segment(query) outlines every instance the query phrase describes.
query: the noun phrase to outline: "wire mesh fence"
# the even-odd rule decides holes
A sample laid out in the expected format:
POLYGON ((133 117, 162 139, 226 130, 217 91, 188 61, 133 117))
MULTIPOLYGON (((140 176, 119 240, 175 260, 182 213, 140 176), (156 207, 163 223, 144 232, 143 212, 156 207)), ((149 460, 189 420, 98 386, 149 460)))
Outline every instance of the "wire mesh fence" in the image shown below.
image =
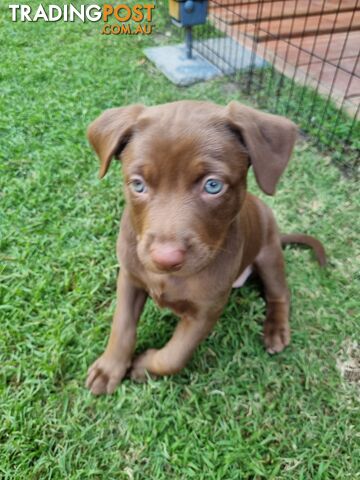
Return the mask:
POLYGON ((240 89, 259 107, 274 113, 285 115, 297 122, 301 129, 320 146, 332 152, 335 158, 343 159, 346 152, 348 164, 352 167, 359 161, 360 147, 360 0, 209 0, 208 23, 194 29, 194 46, 196 50, 215 64, 225 73, 235 79, 240 89))

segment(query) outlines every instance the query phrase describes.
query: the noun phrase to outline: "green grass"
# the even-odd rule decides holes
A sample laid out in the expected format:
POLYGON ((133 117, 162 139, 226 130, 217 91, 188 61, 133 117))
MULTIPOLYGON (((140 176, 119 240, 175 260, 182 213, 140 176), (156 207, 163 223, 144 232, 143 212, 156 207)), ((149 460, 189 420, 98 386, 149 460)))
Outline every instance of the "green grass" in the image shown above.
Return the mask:
MULTIPOLYGON (((234 291, 220 322, 182 374, 141 385, 125 381, 112 397, 93 398, 84 387, 87 368, 105 346, 114 305, 116 273, 115 241, 123 205, 121 170, 115 163, 108 176, 101 183, 97 178, 98 163, 85 138, 86 126, 105 108, 137 102, 153 104, 184 98, 207 99, 222 103, 241 96, 225 79, 180 90, 171 84, 143 57, 143 47, 168 40, 158 32, 151 37, 101 37, 98 24, 10 23, 7 5, 1 6, 0 145, 0 361, 0 478, 7 479, 276 479, 358 479, 360 468, 358 387, 343 380, 336 365, 348 342, 359 337, 358 301, 359 283, 358 271, 359 206, 358 185, 344 178, 335 166, 306 143, 299 144, 276 196, 266 200, 274 209, 283 232, 302 231, 317 235, 326 245, 330 261, 328 269, 321 271, 308 250, 286 249, 287 274, 292 294, 292 344, 283 354, 271 357, 264 352, 260 337, 265 307, 256 285, 251 282, 240 291, 234 291)), ((138 350, 164 344, 177 320, 167 311, 160 311, 149 301, 138 331, 138 350)), ((259 192, 251 178, 250 190, 259 192)), ((158 28, 165 23, 157 17, 158 28)))

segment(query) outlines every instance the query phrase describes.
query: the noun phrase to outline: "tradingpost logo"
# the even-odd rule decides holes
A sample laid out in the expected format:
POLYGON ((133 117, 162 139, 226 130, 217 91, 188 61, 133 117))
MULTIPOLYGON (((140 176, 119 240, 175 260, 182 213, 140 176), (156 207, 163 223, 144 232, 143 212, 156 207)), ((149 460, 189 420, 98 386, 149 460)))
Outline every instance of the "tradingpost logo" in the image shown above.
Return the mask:
POLYGON ((118 35, 148 35, 152 33, 152 20, 155 4, 137 4, 133 5, 121 4, 116 5, 110 4, 96 5, 98 4, 87 4, 77 6, 73 4, 68 4, 60 6, 55 4, 43 6, 41 3, 35 8, 25 4, 12 4, 8 6, 11 11, 11 18, 13 22, 36 22, 40 21, 49 22, 73 22, 78 21, 103 22, 101 29, 101 33, 105 35, 109 35, 113 34, 118 35))

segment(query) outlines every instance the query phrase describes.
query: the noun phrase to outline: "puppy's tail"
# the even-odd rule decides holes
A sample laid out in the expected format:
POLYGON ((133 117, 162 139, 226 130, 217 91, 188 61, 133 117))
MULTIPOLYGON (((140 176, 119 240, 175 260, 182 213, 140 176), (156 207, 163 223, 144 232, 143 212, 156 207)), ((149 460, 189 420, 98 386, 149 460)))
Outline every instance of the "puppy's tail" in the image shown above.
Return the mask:
POLYGON ((281 242, 282 246, 290 244, 299 244, 306 245, 312 248, 315 254, 317 260, 320 266, 326 266, 327 260, 325 250, 323 244, 313 236, 297 233, 281 235, 281 242))

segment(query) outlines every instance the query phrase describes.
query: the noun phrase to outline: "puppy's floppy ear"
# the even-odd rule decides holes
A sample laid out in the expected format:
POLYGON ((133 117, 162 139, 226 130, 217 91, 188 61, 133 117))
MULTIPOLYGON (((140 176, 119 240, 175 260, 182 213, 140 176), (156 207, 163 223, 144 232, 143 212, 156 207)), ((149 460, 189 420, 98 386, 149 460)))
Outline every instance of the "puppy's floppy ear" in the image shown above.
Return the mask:
POLYGON ((239 132, 242 139, 247 149, 255 175, 258 184, 266 194, 274 195, 277 183, 289 160, 297 135, 297 129, 296 125, 286 118, 261 112, 234 101, 227 106, 227 118, 230 123, 231 128, 239 132))
POLYGON ((120 154, 131 136, 133 128, 139 115, 145 108, 143 105, 134 105, 126 107, 109 109, 104 112, 88 126, 87 134, 89 141, 100 159, 100 166, 99 177, 103 178, 109 167, 112 158, 120 154))

